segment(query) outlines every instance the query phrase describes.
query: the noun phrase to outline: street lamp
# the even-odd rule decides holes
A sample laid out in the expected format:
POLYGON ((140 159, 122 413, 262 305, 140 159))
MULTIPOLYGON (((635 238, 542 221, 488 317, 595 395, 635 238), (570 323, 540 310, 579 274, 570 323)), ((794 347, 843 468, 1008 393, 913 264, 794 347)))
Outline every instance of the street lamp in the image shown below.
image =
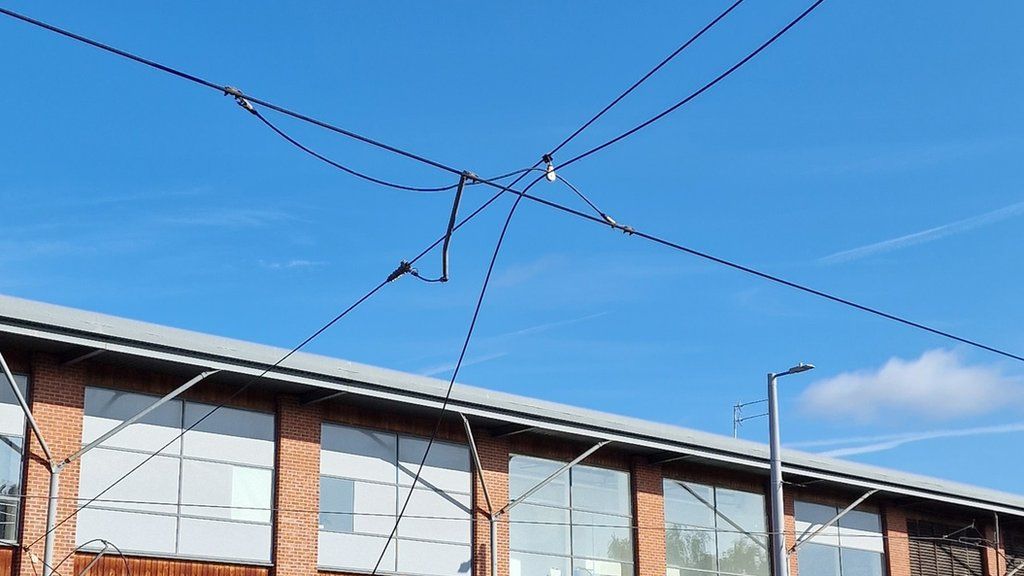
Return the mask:
POLYGON ((788 566, 784 530, 785 524, 781 459, 781 447, 777 390, 777 379, 784 376, 801 373, 814 369, 814 365, 801 363, 784 372, 768 374, 768 404, 770 435, 771 487, 771 523, 773 534, 772 541, 773 563, 775 567, 775 576, 788 576, 788 566))

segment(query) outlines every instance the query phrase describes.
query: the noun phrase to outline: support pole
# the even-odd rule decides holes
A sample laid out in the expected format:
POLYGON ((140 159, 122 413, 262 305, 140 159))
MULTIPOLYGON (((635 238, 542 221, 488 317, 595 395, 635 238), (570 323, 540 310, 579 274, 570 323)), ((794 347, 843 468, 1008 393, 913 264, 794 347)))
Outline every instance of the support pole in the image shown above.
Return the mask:
POLYGON ((777 374, 769 373, 767 377, 768 383, 769 418, 770 434, 771 484, 770 494, 771 498, 771 528, 773 535, 771 539, 773 562, 775 569, 775 576, 789 576, 785 537, 785 523, 781 458, 781 447, 777 390, 777 374))
POLYGON ((497 517, 492 514, 489 519, 490 527, 490 546, 491 552, 490 556, 491 562, 491 572, 490 576, 498 576, 497 537, 497 531, 498 527, 497 522, 497 517))
POLYGON ((11 372, 7 363, 2 354, 0 354, 0 365, 4 374, 36 437, 43 451, 46 458, 52 465, 53 457, 51 452, 28 405, 11 372))
POLYGON ((53 569, 53 562, 56 519, 59 490, 59 485, 61 466, 51 466, 48 494, 46 530, 44 542, 43 569, 43 576, 51 576, 55 573, 53 569))
POLYGON ((104 546, 90 562, 86 566, 77 576, 86 576, 91 570, 102 558, 105 555, 109 548, 109 543, 104 541, 104 546))

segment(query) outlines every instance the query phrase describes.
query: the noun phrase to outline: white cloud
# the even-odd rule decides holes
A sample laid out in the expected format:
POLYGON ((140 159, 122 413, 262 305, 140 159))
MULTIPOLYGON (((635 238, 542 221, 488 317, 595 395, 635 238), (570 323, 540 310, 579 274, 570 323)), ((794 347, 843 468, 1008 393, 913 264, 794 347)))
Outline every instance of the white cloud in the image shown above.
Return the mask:
MULTIPOLYGON (((420 369, 418 373, 428 376, 438 376, 447 373, 451 373, 456 367, 456 362, 449 362, 420 369)), ((465 367, 484 363, 507 356, 508 352, 497 352, 472 358, 468 358, 463 360, 461 367, 465 367)))
POLYGON ((865 436, 820 440, 796 443, 789 445, 798 448, 807 448, 840 446, 821 452, 824 456, 841 457, 886 451, 901 447, 910 443, 938 439, 1007 434, 1024 432, 1024 421, 1006 424, 980 427, 947 429, 873 436, 865 436))
POLYGON ((316 261, 301 259, 294 259, 282 262, 274 261, 260 261, 259 263, 262 267, 273 270, 304 268, 311 268, 325 266, 328 262, 320 261, 316 261))
POLYGON ((877 420, 885 416, 915 416, 933 419, 950 419, 987 414, 1014 405, 1021 405, 1024 395, 1020 379, 1004 375, 997 367, 966 364, 958 353, 950 350, 936 349, 924 353, 918 358, 911 361, 893 357, 879 369, 849 372, 812 384, 801 396, 802 408, 822 418, 851 418, 861 422, 877 420))
POLYGON ((877 254, 935 241, 950 236, 963 233, 1023 214, 1024 214, 1024 202, 1020 202, 987 213, 913 233, 842 251, 834 253, 819 259, 818 264, 836 264, 861 259, 877 254))

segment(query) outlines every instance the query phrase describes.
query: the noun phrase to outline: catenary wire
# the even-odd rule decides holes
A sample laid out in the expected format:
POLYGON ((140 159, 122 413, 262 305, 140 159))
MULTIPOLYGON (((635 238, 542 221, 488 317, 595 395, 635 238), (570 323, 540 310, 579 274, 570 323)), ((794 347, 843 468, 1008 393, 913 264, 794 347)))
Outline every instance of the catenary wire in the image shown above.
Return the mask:
POLYGON ((735 0, 728 8, 707 24, 649 71, 595 115, 588 120, 549 152, 548 156, 553 156, 559 151, 636 89, 707 32, 736 8, 745 0, 735 0))
MULTIPOLYGON (((387 552, 388 548, 395 537, 424 468, 431 449, 439 433, 452 392, 473 335, 499 253, 502 247, 512 219, 523 197, 518 195, 509 210, 492 254, 478 297, 464 341, 448 385, 447 390, 434 426, 425 448, 410 487, 409 492, 397 516, 393 527, 370 574, 376 574, 387 552)), ((508 186, 513 186, 527 176, 530 172, 523 172, 508 186)), ((539 181, 539 177, 526 187, 526 191, 539 181)))
MULTIPOLYGON (((407 272, 413 264, 443 242, 444 237, 442 236, 410 260, 401 264, 391 275, 292 349, 280 359, 255 378, 250 380, 202 417, 166 444, 112 482, 107 487, 37 538, 25 548, 30 548, 38 543, 50 533, 67 522, 98 498, 107 492, 176 441, 187 432, 208 418, 214 413, 254 384, 263 377, 343 318, 350 312, 374 295, 391 281, 407 272)), ((505 190, 500 190, 453 227, 453 233, 478 215, 491 204, 504 194, 505 190)))
POLYGON ((775 34, 753 51, 749 53, 735 64, 696 91, 656 115, 636 126, 601 144, 573 157, 557 166, 556 169, 566 167, 602 150, 636 133, 667 116, 713 87, 739 69, 780 38, 822 4, 825 0, 817 0, 775 34))
MULTIPOLYGON (((96 538, 80 544, 64 557, 55 567, 51 568, 59 576, 60 574, 57 570, 69 559, 77 553, 83 550, 87 546, 93 543, 99 542, 114 549, 122 561, 126 572, 127 576, 131 576, 131 568, 126 555, 112 542, 108 540, 100 538, 96 538)), ((90 553, 93 551, 85 551, 90 553)))

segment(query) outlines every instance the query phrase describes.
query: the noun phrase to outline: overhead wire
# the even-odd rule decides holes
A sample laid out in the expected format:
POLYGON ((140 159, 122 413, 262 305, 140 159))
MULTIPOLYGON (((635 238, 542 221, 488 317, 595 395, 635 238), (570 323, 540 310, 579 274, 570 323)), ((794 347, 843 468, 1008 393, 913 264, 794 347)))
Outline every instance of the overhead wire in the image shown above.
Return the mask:
POLYGON ((636 126, 601 144, 585 151, 558 165, 556 169, 567 167, 608 147, 632 135, 662 119, 707 91, 738 70, 779 39, 821 5, 826 0, 816 0, 798 16, 789 22, 771 37, 754 50, 723 72, 697 90, 668 108, 636 126))
POLYGON ((735 0, 731 5, 697 32, 645 74, 617 97, 573 132, 547 154, 553 156, 585 130, 671 61, 717 24, 742 3, 745 0, 735 0))
MULTIPOLYGON (((37 538, 24 548, 28 549, 37 544, 48 535, 73 518, 84 509, 155 457, 189 431, 193 429, 246 390, 331 327, 360 305, 377 293, 386 285, 409 272, 414 264, 432 250, 444 241, 443 235, 408 261, 404 261, 384 280, 322 326, 257 376, 251 379, 208 412, 159 449, 148 456, 138 464, 120 476, 98 493, 37 538)), ((485 209, 503 195, 504 189, 496 193, 455 225, 453 231, 457 230, 481 213, 485 209)))

